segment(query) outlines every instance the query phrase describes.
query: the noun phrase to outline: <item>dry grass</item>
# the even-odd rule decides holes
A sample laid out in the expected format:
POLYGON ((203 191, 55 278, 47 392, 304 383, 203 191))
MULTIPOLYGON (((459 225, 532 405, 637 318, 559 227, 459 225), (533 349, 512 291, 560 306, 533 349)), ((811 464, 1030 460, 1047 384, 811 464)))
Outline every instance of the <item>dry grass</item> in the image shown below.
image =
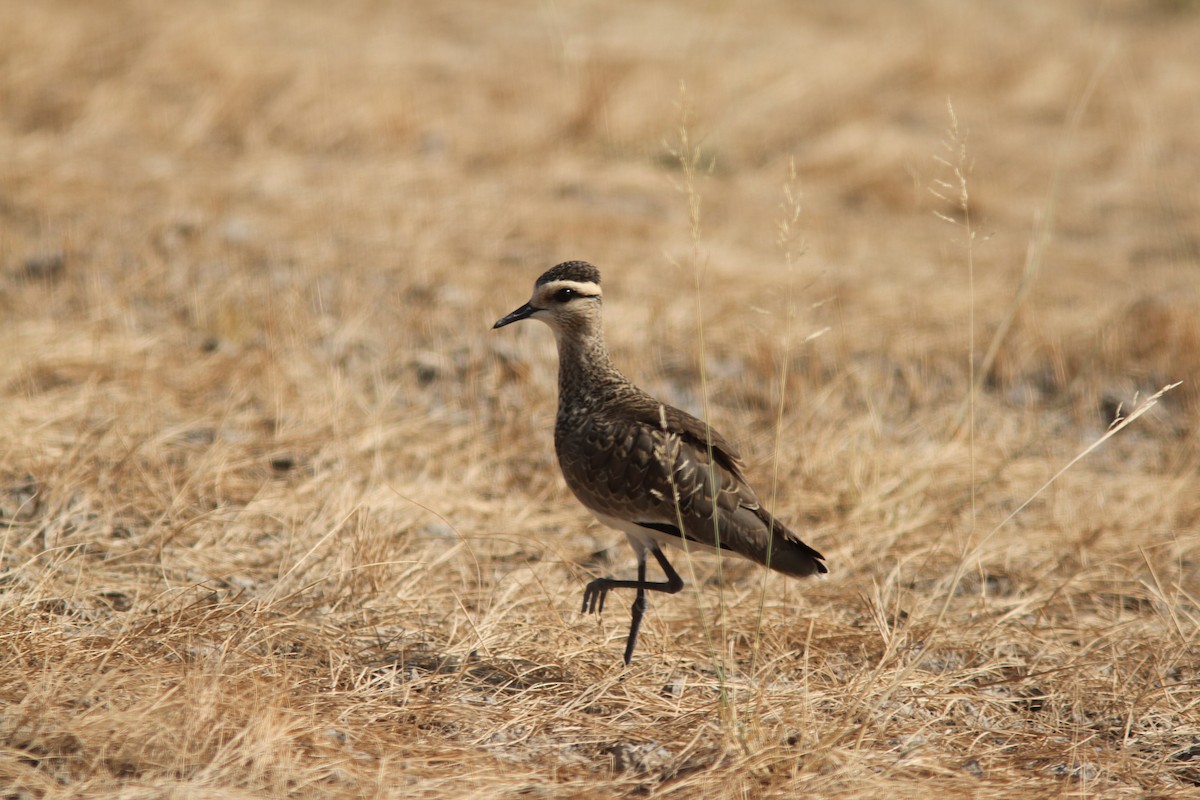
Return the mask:
POLYGON ((1183 796, 1200 792, 1200 227, 1195 5, 1181 2, 847 3, 808 11, 805 4, 345 4, 335 13, 316 3, 5 3, 0 7, 0 700, 0 782, 5 797, 900 797, 1183 796), (571 256, 603 267, 611 341, 625 371, 664 398, 710 415, 748 453, 753 481, 829 560, 829 578, 800 584, 734 563, 695 559, 688 592, 653 602, 633 668, 619 665, 628 616, 619 602, 599 621, 577 613, 582 584, 593 574, 627 573, 633 562, 618 535, 598 528, 563 489, 551 447, 555 359, 550 335, 532 324, 493 334, 489 323, 521 302, 541 269, 571 256), (699 230, 664 139, 677 142, 682 78, 698 157, 699 230), (1184 383, 1035 496, 1036 490, 1159 387, 1184 383), (972 318, 979 388, 966 426, 972 318), (949 97, 966 151, 944 148, 949 97), (965 216, 954 167, 970 189, 965 216))

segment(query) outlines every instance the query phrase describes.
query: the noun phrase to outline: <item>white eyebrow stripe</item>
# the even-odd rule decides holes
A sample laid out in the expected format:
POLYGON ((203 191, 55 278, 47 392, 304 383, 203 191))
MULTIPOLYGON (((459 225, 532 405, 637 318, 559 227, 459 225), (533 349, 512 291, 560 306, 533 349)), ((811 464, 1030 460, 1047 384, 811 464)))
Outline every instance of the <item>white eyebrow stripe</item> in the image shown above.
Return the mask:
POLYGON ((598 283, 590 282, 583 282, 567 280, 555 280, 538 287, 538 294, 552 294, 565 288, 569 288, 581 295, 586 296, 602 296, 602 291, 598 283))

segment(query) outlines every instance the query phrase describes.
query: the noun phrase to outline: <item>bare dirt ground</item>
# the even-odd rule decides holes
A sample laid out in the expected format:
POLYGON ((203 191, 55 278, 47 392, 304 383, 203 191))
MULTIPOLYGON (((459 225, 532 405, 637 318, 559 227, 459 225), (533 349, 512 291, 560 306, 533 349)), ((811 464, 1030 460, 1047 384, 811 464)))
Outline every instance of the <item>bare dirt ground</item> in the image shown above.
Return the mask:
POLYGON ((1183 797, 1200 793, 1200 16, 1191 2, 637 3, 3 2, 0 35, 0 779, 5 798, 498 797, 1183 797), (630 575, 634 560, 619 534, 597 527, 564 488, 551 448, 556 362, 551 333, 534 323, 491 332, 547 266, 576 257, 602 267, 610 345, 625 372, 664 399, 708 417, 742 448, 760 494, 829 561, 826 578, 800 583, 738 562, 674 556, 690 587, 675 598, 653 597, 634 666, 620 665, 630 598, 617 597, 601 619, 578 613, 583 583, 599 574, 630 575))

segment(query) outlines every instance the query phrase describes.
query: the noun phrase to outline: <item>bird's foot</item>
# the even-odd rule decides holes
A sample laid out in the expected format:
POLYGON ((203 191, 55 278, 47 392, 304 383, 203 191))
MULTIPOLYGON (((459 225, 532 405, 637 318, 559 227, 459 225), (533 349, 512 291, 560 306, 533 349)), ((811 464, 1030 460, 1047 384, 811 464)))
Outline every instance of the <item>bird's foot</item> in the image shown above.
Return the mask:
POLYGON ((610 578, 598 578, 588 583, 585 588, 581 613, 602 613, 608 593, 612 587, 610 578))

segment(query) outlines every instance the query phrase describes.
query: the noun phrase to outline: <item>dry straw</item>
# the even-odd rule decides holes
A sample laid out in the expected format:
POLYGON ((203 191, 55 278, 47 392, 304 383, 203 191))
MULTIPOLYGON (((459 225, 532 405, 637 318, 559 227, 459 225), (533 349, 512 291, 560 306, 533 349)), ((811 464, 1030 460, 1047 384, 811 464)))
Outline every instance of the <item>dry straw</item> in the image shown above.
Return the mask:
POLYGON ((317 4, 130 3, 5 3, 0 31, 0 524, 0 794, 13 797, 578 797, 1189 796, 1200 783, 1200 490, 1195 184, 1196 78, 1189 74, 1200 18, 1182 3, 1099 8, 1058 4, 859 3, 820 12, 785 3, 728 12, 669 3, 619 7, 350 3, 333 14, 317 4), (631 670, 619 665, 628 620, 616 605, 600 620, 576 613, 582 584, 628 565, 618 538, 592 525, 563 487, 553 460, 554 351, 540 330, 489 338, 487 328, 549 263, 581 256, 605 270, 608 336, 616 363, 642 386, 733 434, 777 513, 828 557, 828 578, 802 584, 735 561, 690 558, 688 592, 651 607, 631 670), (659 146, 682 75, 691 111, 671 157, 659 146), (939 150, 948 93, 971 150, 939 150), (935 167, 951 204, 928 195, 935 167), (960 227, 948 229, 928 212, 933 202, 960 227))

